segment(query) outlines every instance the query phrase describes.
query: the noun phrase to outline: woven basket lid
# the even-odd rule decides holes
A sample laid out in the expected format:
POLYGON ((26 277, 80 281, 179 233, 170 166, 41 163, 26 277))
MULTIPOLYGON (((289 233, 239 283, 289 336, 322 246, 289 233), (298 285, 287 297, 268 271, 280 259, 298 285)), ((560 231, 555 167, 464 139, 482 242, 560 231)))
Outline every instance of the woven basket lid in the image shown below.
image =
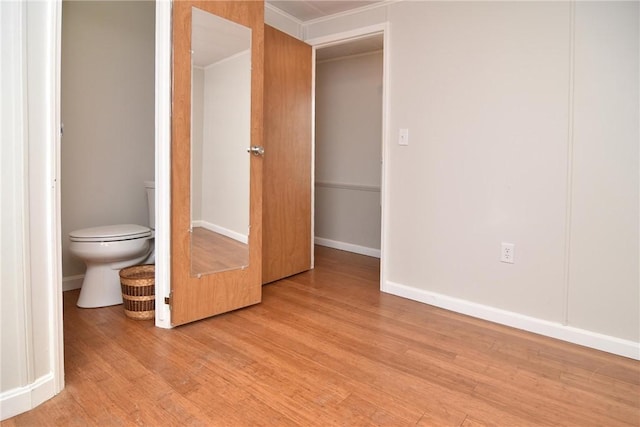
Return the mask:
POLYGON ((118 225, 113 225, 87 228, 74 231, 69 234, 71 241, 82 242, 106 242, 128 240, 149 237, 151 236, 151 229, 144 226, 133 224, 122 224, 118 225))

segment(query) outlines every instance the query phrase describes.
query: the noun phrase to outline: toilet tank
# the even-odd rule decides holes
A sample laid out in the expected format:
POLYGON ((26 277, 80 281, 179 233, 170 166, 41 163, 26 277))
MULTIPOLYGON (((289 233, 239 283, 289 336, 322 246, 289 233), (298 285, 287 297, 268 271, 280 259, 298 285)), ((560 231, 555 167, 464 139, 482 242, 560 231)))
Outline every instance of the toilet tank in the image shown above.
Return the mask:
POLYGON ((155 230, 155 181, 145 181, 144 183, 146 191, 147 197, 148 207, 149 221, 149 225, 151 229, 155 230))

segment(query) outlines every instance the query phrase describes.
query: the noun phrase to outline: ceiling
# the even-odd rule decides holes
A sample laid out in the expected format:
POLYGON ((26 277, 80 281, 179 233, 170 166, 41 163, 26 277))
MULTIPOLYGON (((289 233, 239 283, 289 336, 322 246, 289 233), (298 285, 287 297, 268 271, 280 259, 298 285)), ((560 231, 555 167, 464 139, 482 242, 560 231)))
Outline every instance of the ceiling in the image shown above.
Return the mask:
MULTIPOLYGON (((265 0, 269 5, 282 11, 303 23, 313 20, 345 12, 383 2, 388 0, 343 0, 339 1, 331 0, 265 0)), ((375 51, 379 51, 383 49, 383 36, 380 34, 375 36, 361 38, 341 44, 319 49, 316 52, 316 60, 321 61, 336 58, 366 53, 375 51)))
MULTIPOLYGON (((242 26, 235 25, 225 20, 203 12, 198 9, 194 9, 192 50, 194 66, 204 67, 239 52, 248 49, 250 36, 244 31, 242 26), (222 40, 227 40, 224 44, 212 44, 209 40, 222 40)), ((342 1, 328 0, 266 0, 270 5, 290 15, 299 21, 304 22, 368 6, 386 0, 346 0, 342 1)), ((379 34, 324 48, 319 48, 316 52, 316 59, 320 61, 383 50, 383 36, 379 34)))
POLYGON ((284 12, 302 22, 308 21, 340 13, 378 3, 384 0, 344 0, 340 1, 330 0, 265 0, 268 4, 284 12))

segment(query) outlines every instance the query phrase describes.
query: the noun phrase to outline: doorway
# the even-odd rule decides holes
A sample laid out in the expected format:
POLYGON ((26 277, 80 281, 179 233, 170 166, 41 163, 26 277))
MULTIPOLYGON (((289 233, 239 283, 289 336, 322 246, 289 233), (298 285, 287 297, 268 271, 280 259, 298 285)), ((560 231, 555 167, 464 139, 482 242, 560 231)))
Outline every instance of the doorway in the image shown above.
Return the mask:
POLYGON ((384 32, 378 32, 316 46, 315 65, 315 154, 314 240, 316 244, 374 257, 381 258, 382 235, 382 201, 384 121, 384 32))
POLYGON ((61 121, 65 124, 61 147, 61 226, 62 264, 64 291, 79 288, 86 268, 81 260, 70 254, 68 234, 74 230, 98 226, 129 223, 149 226, 149 220, 144 182, 154 180, 154 117, 155 99, 154 88, 155 4, 146 2, 62 2, 61 50, 61 121))

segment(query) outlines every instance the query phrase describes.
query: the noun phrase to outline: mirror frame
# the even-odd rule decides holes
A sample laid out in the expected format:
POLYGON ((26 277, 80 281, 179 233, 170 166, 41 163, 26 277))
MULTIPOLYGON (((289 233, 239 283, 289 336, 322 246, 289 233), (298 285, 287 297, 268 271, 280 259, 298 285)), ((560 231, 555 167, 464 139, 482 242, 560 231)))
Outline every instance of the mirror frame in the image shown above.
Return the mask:
POLYGON ((196 7, 252 29, 251 76, 251 146, 263 146, 264 41, 264 3, 260 1, 201 1, 173 1, 172 37, 173 41, 173 71, 171 169, 171 325, 178 325, 260 302, 261 298, 262 254, 262 178, 263 162, 261 157, 250 156, 250 205, 249 267, 241 270, 231 270, 194 277, 191 273, 190 247, 191 239, 191 190, 190 186, 191 168, 191 8, 196 7))

